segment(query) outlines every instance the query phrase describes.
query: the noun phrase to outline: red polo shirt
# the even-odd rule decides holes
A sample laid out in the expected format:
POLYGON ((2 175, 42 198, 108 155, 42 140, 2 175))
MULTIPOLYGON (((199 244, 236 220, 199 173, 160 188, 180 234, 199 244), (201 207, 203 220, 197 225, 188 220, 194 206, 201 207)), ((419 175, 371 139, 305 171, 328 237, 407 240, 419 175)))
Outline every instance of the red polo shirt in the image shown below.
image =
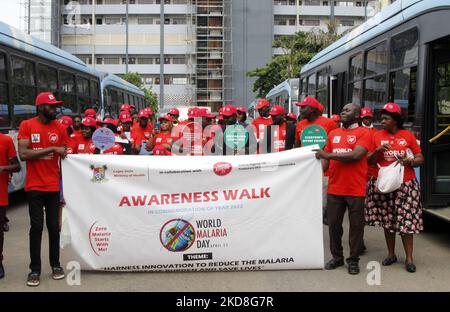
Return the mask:
MULTIPOLYGON (((377 162, 382 168, 391 164, 397 160, 396 156, 400 158, 410 157, 417 154, 421 154, 421 149, 418 144, 414 134, 409 131, 405 130, 400 130, 394 135, 389 133, 384 130, 381 130, 376 132, 373 136, 373 143, 376 148, 380 146, 385 143, 389 143, 392 147, 390 149, 379 154, 377 162)), ((407 182, 411 180, 416 178, 414 169, 410 166, 405 166, 404 175, 404 182, 407 182)))
MULTIPOLYGON (((16 151, 13 142, 12 138, 1 133, 0 134, 0 166, 5 166, 9 165, 9 160, 16 157, 16 151)), ((9 204, 8 199, 8 188, 9 178, 10 172, 2 172, 0 175, 0 206, 6 206, 9 204)))
POLYGON ((266 117, 258 117, 252 121, 252 125, 256 127, 255 134, 257 139, 264 139, 264 133, 267 126, 272 125, 272 118, 270 117, 264 118, 266 117))
MULTIPOLYGON (((25 191, 39 191, 54 192, 60 190, 59 154, 51 153, 39 159, 35 159, 26 161, 26 176, 25 191)), ((37 117, 23 121, 20 125, 18 139, 30 140, 30 149, 37 150, 54 146, 63 146, 68 144, 69 140, 66 130, 58 121, 54 120, 47 124, 41 123, 37 117)))
MULTIPOLYGON (((329 173, 328 194, 343 196, 365 196, 366 190, 366 182, 368 169, 367 158, 367 153, 358 161, 348 163, 334 160, 330 160, 329 173)), ((368 129, 361 127, 350 129, 338 128, 330 132, 324 150, 329 153, 347 153, 352 152, 357 145, 364 147, 367 151, 371 151, 372 147, 370 134, 368 129)))

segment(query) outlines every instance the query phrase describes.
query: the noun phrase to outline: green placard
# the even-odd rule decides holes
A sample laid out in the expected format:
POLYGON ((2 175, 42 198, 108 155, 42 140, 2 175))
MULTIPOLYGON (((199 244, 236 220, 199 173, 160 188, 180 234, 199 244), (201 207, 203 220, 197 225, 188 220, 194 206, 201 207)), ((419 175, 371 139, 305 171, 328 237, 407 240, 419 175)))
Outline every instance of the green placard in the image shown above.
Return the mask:
POLYGON ((322 148, 326 145, 327 136, 326 132, 323 127, 322 127, 318 125, 310 125, 303 130, 301 136, 301 142, 303 146, 318 145, 322 148))
POLYGON ((227 126, 225 133, 224 132, 225 142, 226 146, 233 149, 239 148, 243 148, 245 147, 248 140, 248 133, 246 129, 242 126, 240 125, 230 125, 232 126, 227 126))

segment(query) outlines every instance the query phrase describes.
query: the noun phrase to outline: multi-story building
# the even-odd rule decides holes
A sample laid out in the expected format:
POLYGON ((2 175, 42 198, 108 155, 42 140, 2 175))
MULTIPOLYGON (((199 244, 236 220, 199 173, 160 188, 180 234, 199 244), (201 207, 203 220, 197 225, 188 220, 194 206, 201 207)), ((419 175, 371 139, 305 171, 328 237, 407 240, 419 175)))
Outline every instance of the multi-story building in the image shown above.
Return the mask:
MULTIPOLYGON (((246 72, 269 63, 272 55, 282 52, 272 48, 272 40, 279 36, 293 34, 298 31, 326 30, 329 19, 335 19, 340 25, 339 32, 355 27, 378 12, 385 0, 371 1, 364 0, 344 1, 302 0, 119 0, 81 0, 77 1, 59 0, 60 24, 58 28, 60 47, 77 56, 98 70, 122 75, 129 71, 141 73, 144 85, 160 95, 160 101, 165 107, 191 105, 209 106, 215 111, 225 102, 246 106, 256 99, 252 89, 255 78, 247 77, 246 72)), ((56 0, 22 0, 45 4, 56 0)))

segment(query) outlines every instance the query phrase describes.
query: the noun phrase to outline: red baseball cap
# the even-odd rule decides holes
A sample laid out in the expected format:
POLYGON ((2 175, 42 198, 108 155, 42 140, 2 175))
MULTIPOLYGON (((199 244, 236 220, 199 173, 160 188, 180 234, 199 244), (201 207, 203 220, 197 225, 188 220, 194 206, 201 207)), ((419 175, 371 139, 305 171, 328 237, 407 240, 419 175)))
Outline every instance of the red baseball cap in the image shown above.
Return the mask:
POLYGON ((149 114, 147 110, 145 109, 141 109, 143 110, 140 110, 138 114, 138 118, 149 118, 149 114))
POLYGON ((187 112, 188 118, 192 118, 201 117, 200 114, 200 112, 198 107, 190 107, 188 110, 188 114, 187 112))
POLYGON ((91 117, 86 117, 82 120, 81 124, 84 126, 91 127, 96 127, 97 125, 97 123, 95 119, 91 117))
POLYGON ((85 117, 90 117, 95 118, 96 116, 96 111, 94 109, 90 108, 91 109, 86 109, 84 112, 85 117))
POLYGON ((153 110, 151 108, 147 107, 147 108, 142 109, 147 112, 148 116, 154 115, 153 114, 153 110))
POLYGON ((103 121, 102 123, 105 124, 110 124, 117 127, 118 125, 118 124, 117 120, 110 117, 106 117, 103 121))
POLYGON ((172 122, 174 121, 174 118, 171 116, 167 114, 166 114, 162 116, 158 119, 161 123, 162 120, 166 120, 172 122))
POLYGON ((273 106, 269 114, 272 116, 285 115, 285 111, 284 107, 283 107, 279 105, 274 105, 276 106, 273 106))
POLYGON ((63 103, 63 101, 57 101, 53 93, 49 92, 41 92, 36 98, 35 104, 36 106, 48 104, 49 105, 62 105, 63 103))
POLYGON ((341 120, 340 115, 336 114, 334 114, 329 118, 332 120, 335 122, 336 122, 341 120))
POLYGON ((130 113, 127 111, 122 111, 119 116, 120 121, 123 123, 128 122, 132 122, 132 119, 130 113))
POLYGON ((131 109, 131 105, 129 104, 123 104, 120 109, 120 111, 130 111, 131 109))
POLYGON ((295 120, 297 120, 297 115, 294 113, 290 113, 285 116, 290 119, 297 121, 295 120))
POLYGON ((361 113, 360 117, 362 118, 367 117, 373 117, 373 113, 371 109, 367 107, 361 109, 361 113))
POLYGON ((179 110, 176 108, 172 108, 168 113, 168 114, 176 116, 179 116, 180 114, 179 110))
POLYGON ((269 101, 265 99, 260 99, 257 103, 256 109, 258 110, 266 106, 269 106, 269 101))
POLYGON ((296 105, 301 107, 306 106, 310 106, 310 107, 318 109, 322 114, 324 109, 324 108, 322 104, 318 102, 315 98, 308 96, 301 102, 297 102, 296 105))
POLYGON ((247 113, 247 109, 244 107, 238 107, 236 108, 237 112, 243 113, 247 113))
POLYGON ((233 105, 229 104, 223 107, 222 115, 225 116, 232 116, 232 115, 237 113, 237 109, 233 105))
POLYGON ((73 121, 71 117, 69 116, 62 116, 59 120, 59 121, 66 129, 73 125, 73 121))
POLYGON ((383 111, 388 111, 386 112, 401 114, 401 109, 399 105, 395 103, 389 102, 388 103, 384 105, 383 109, 380 110, 383 111))

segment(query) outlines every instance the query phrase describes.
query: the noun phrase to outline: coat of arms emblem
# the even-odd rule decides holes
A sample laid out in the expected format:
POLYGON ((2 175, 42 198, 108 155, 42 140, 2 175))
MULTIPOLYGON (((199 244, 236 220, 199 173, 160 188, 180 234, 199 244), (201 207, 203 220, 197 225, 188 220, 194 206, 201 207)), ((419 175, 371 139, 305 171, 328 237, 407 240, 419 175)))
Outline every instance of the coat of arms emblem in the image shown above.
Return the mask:
POLYGON ((93 165, 91 165, 90 168, 93 172, 93 177, 91 180, 91 182, 98 183, 100 183, 108 181, 106 178, 106 176, 107 166, 105 165, 97 167, 93 165))

